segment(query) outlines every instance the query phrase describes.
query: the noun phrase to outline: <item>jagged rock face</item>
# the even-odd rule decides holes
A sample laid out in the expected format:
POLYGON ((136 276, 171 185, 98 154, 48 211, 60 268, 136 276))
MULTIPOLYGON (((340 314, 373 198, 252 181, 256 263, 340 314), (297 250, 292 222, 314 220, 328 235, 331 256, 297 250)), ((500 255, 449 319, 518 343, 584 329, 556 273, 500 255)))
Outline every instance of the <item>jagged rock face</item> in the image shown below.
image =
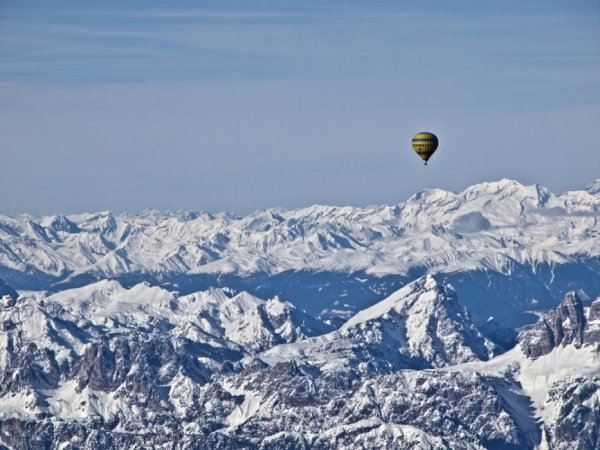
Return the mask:
POLYGON ((4 367, 0 377, 0 396, 9 392, 14 393, 18 392, 23 389, 31 390, 40 389, 49 389, 57 387, 59 381, 61 376, 60 370, 55 358, 53 351, 45 348, 39 349, 35 343, 31 342, 23 349, 14 349, 8 359, 6 366, 4 367))
POLYGON ((72 376, 76 381, 79 391, 87 387, 96 391, 110 392, 124 385, 128 392, 140 394, 150 399, 152 393, 148 390, 154 386, 169 385, 178 372, 190 378, 197 384, 203 384, 208 381, 210 374, 210 369, 201 365, 198 361, 195 354, 189 351, 189 343, 178 341, 173 342, 165 336, 147 336, 136 334, 120 335, 111 340, 104 336, 89 346, 74 369, 72 376))
MULTIPOLYGON (((425 374, 403 372, 377 377, 362 377, 349 374, 333 377, 319 377, 292 363, 281 363, 271 367, 253 367, 237 374, 216 378, 210 391, 205 391, 196 411, 177 422, 165 421, 159 427, 170 430, 170 436, 151 431, 142 436, 111 429, 115 425, 100 422, 86 425, 94 429, 85 436, 80 423, 6 421, 1 424, 9 445, 15 445, 23 429, 31 430, 27 442, 33 449, 39 436, 45 436, 45 445, 67 448, 116 448, 120 445, 158 448, 170 443, 181 449, 223 449, 227 448, 264 449, 298 448, 325 449, 415 448, 420 449, 532 448, 538 436, 516 419, 512 407, 523 399, 506 399, 503 392, 510 386, 505 380, 457 373, 430 372, 425 374), (215 421, 215 405, 226 406, 216 412, 221 421, 215 421), (183 431, 186 427, 198 431, 191 434, 183 431)), ((24 444, 17 444, 17 448, 25 448, 24 444)))
POLYGON ((0 334, 0 371, 13 363, 16 357, 23 354, 32 345, 44 352, 51 351, 54 359, 60 367, 61 372, 68 372, 79 356, 84 346, 102 331, 83 317, 75 317, 56 304, 48 304, 41 300, 21 297, 13 307, 0 308, 0 324, 3 325, 0 334))
POLYGON ((598 343, 600 335, 599 329, 600 323, 600 298, 595 301, 589 309, 586 317, 581 300, 576 292, 569 292, 559 306, 544 317, 531 329, 522 333, 519 340, 524 353, 532 359, 547 354, 560 345, 567 345, 572 344, 580 348, 583 344, 594 345, 598 343))
POLYGON ((576 292, 569 292, 565 297, 562 303, 557 310, 557 316, 554 320, 556 336, 556 345, 563 343, 572 343, 576 345, 581 345, 583 341, 583 334, 586 323, 582 303, 576 292))
POLYGON ((569 292, 558 307, 541 318, 533 328, 520 334, 520 346, 525 356, 532 359, 522 365, 519 377, 526 390, 530 391, 542 420, 543 438, 543 448, 558 450, 576 449, 585 450, 600 448, 600 360, 599 356, 600 298, 596 299, 588 309, 583 308, 580 298, 575 292, 569 292))
MULTIPOLYGON (((471 322, 468 311, 458 303, 457 297, 453 288, 438 282, 433 276, 428 275, 412 283, 378 304, 359 313, 342 326, 341 331, 365 335, 365 328, 375 327, 384 328, 396 318, 403 332, 397 339, 408 344, 410 357, 421 359, 435 367, 477 360, 485 360, 494 354, 494 345, 486 339, 481 334, 471 322)), ((403 351, 401 344, 399 350, 403 351)))
POLYGON ((550 389, 548 403, 552 404, 557 411, 556 420, 551 424, 546 425, 544 429, 550 448, 558 450, 583 450, 600 448, 600 377, 589 378, 585 377, 575 377, 556 384, 550 389))
POLYGON ((244 292, 233 295, 220 289, 212 289, 182 296, 143 282, 127 290, 118 281, 103 281, 80 288, 64 291, 50 296, 46 300, 49 306, 59 306, 75 317, 89 317, 92 325, 109 331, 113 327, 121 327, 142 332, 168 333, 175 338, 180 337, 241 353, 252 352, 256 353, 279 343, 292 342, 303 337, 321 333, 329 329, 326 325, 293 305, 276 297, 266 301, 244 292))
POLYGON ((277 347, 264 353, 261 357, 270 362, 290 359, 303 360, 326 371, 339 371, 342 367, 383 373, 404 368, 420 369, 445 366, 458 363, 488 359, 494 353, 494 345, 482 336, 470 320, 468 312, 459 304, 452 288, 437 282, 434 277, 428 275, 411 283, 372 307, 360 312, 343 324, 339 330, 300 343, 277 347))
POLYGON ((348 320, 339 330, 308 338, 319 322, 279 299, 261 300, 246 294, 231 295, 219 290, 182 296, 142 284, 129 290, 111 281, 42 298, 21 298, 15 306, 0 312, 15 323, 13 328, 1 336, 0 445, 18 449, 80 448, 97 450, 126 448, 211 449, 461 449, 537 449, 543 442, 550 449, 596 450, 600 423, 598 393, 600 365, 587 339, 596 335, 599 299, 586 312, 576 296, 569 295, 551 317, 560 317, 561 342, 557 349, 574 352, 573 360, 583 364, 579 377, 558 377, 545 397, 532 392, 516 374, 528 370, 534 392, 540 376, 547 377, 545 356, 531 361, 517 348, 497 359, 488 360, 494 350, 469 319, 451 288, 426 275, 348 320))
MULTIPOLYGON (((223 427, 224 420, 236 404, 237 399, 218 385, 206 385, 216 373, 237 370, 233 364, 241 358, 282 342, 292 342, 314 332, 324 325, 289 303, 276 299, 265 301, 244 293, 229 297, 222 291, 216 290, 183 297, 143 284, 128 290, 116 282, 108 281, 43 298, 22 298, 13 306, 0 310, 0 320, 12 324, 0 337, 0 418, 25 418, 25 422, 45 416, 56 417, 107 433, 117 426, 124 433, 152 433, 164 427, 183 433, 178 424, 182 417, 195 417, 203 410, 203 421, 197 432, 202 433, 223 427)), ((58 429, 43 423, 45 431, 58 429)))
POLYGON ((584 342, 590 345, 600 346, 600 297, 592 303, 589 309, 588 316, 584 333, 584 342))
POLYGON ((240 373, 227 382, 245 395, 245 403, 249 399, 261 403, 261 408, 251 416, 229 416, 236 428, 220 431, 228 436, 245 435, 250 443, 256 443, 264 436, 285 432, 303 436, 308 448, 412 448, 431 448, 484 448, 490 443, 496 441, 527 448, 536 436, 530 436, 513 420, 507 401, 497 394, 507 386, 505 381, 485 378, 477 375, 443 372, 403 372, 377 377, 362 377, 357 374, 342 373, 317 376, 307 368, 290 363, 281 363, 269 368, 240 373), (494 417, 495 425, 485 419, 486 413, 494 417))
POLYGON ((600 271, 600 242, 597 220, 600 204, 598 181, 586 190, 554 195, 541 186, 525 186, 510 180, 475 185, 458 194, 434 189, 421 192, 400 205, 359 208, 319 206, 290 211, 271 209, 240 217, 224 214, 145 212, 139 215, 105 213, 46 217, 0 217, 0 275, 22 290, 50 289, 52 294, 25 292, 22 297, 0 280, 0 448, 97 450, 126 448, 203 449, 510 449, 599 449, 600 298, 585 310, 576 294, 568 294, 562 304, 535 327, 521 334, 521 345, 494 359, 497 349, 481 334, 451 288, 440 281, 452 279, 481 322, 493 315, 487 331, 509 345, 515 336, 504 328, 511 313, 546 307, 568 290, 581 288, 596 296, 600 271), (324 312, 341 328, 333 330, 277 295, 314 305, 315 315, 324 312), (270 300, 211 286, 225 286, 239 276, 229 288, 255 293, 270 300))
POLYGON ((591 194, 593 195, 600 194, 600 179, 596 179, 596 180, 586 187, 586 191, 591 194))

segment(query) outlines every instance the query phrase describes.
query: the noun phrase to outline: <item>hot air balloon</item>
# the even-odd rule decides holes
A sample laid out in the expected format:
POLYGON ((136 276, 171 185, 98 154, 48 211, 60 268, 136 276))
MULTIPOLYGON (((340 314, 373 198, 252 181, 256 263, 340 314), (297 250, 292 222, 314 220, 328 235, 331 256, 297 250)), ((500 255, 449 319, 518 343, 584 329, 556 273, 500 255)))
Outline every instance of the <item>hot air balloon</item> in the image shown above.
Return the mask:
POLYGON ((412 140, 412 146, 414 150, 419 156, 420 158, 424 160, 426 166, 428 160, 433 154, 436 150, 438 146, 438 140, 436 136, 432 133, 428 132, 421 132, 416 134, 415 134, 412 140))

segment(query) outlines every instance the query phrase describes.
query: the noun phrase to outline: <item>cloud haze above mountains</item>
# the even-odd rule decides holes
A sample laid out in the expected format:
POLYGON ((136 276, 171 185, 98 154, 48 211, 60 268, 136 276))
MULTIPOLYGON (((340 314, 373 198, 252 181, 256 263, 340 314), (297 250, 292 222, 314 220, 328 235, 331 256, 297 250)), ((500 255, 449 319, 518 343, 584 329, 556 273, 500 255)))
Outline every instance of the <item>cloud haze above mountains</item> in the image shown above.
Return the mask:
POLYGON ((594 143, 599 141, 600 45, 596 32, 600 9, 593 2, 508 2, 491 7, 472 2, 460 9, 423 2, 410 7, 388 2, 331 4, 271 2, 192 5, 149 2, 137 7, 108 2, 93 6, 63 0, 50 5, 40 2, 4 2, 0 30, 0 190, 4 193, 0 213, 67 213, 96 210, 139 211, 143 208, 229 210, 240 213, 271 206, 296 207, 317 203, 351 204, 396 203, 422 188, 437 187, 458 191, 478 181, 512 177, 526 183, 539 182, 558 192, 581 187, 598 176, 600 157, 594 143), (441 145, 430 166, 424 168, 409 148, 412 133, 427 129, 439 134, 441 145))

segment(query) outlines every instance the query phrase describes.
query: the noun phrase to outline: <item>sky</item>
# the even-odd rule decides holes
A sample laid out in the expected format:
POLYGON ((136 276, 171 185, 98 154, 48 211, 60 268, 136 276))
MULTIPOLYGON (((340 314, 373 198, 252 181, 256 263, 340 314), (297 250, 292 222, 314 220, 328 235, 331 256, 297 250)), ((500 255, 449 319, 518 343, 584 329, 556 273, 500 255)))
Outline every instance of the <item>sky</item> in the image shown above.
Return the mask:
POLYGON ((5 1, 0 2, 0 214, 63 214, 98 211, 139 212, 145 209, 224 211, 244 214, 256 209, 275 207, 295 208, 318 204, 352 205, 397 204, 426 187, 458 191, 479 182, 510 178, 526 184, 540 183, 556 193, 583 188, 600 176, 600 9, 598 0, 422 1, 177 1, 5 1), (440 146, 426 168, 410 147, 413 133, 431 131, 439 137, 440 146))

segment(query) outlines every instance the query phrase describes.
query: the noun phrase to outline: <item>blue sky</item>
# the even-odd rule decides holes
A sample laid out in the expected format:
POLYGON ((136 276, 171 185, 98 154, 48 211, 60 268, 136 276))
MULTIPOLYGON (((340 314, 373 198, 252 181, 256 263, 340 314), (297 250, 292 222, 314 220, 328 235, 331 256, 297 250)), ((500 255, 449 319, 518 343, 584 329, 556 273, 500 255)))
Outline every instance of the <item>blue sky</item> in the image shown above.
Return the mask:
POLYGON ((3 1, 0 10, 0 213, 67 213, 98 210, 139 211, 145 208, 246 212, 271 206, 298 207, 318 203, 361 205, 400 202, 421 189, 435 187, 458 191, 476 182, 511 177, 525 183, 541 183, 556 192, 584 187, 600 174, 600 4, 596 1, 508 1, 498 2, 467 1, 449 2, 296 2, 274 1, 240 2, 131 2, 3 1), (409 147, 413 133, 427 130, 438 134, 441 146, 426 168, 409 147))

